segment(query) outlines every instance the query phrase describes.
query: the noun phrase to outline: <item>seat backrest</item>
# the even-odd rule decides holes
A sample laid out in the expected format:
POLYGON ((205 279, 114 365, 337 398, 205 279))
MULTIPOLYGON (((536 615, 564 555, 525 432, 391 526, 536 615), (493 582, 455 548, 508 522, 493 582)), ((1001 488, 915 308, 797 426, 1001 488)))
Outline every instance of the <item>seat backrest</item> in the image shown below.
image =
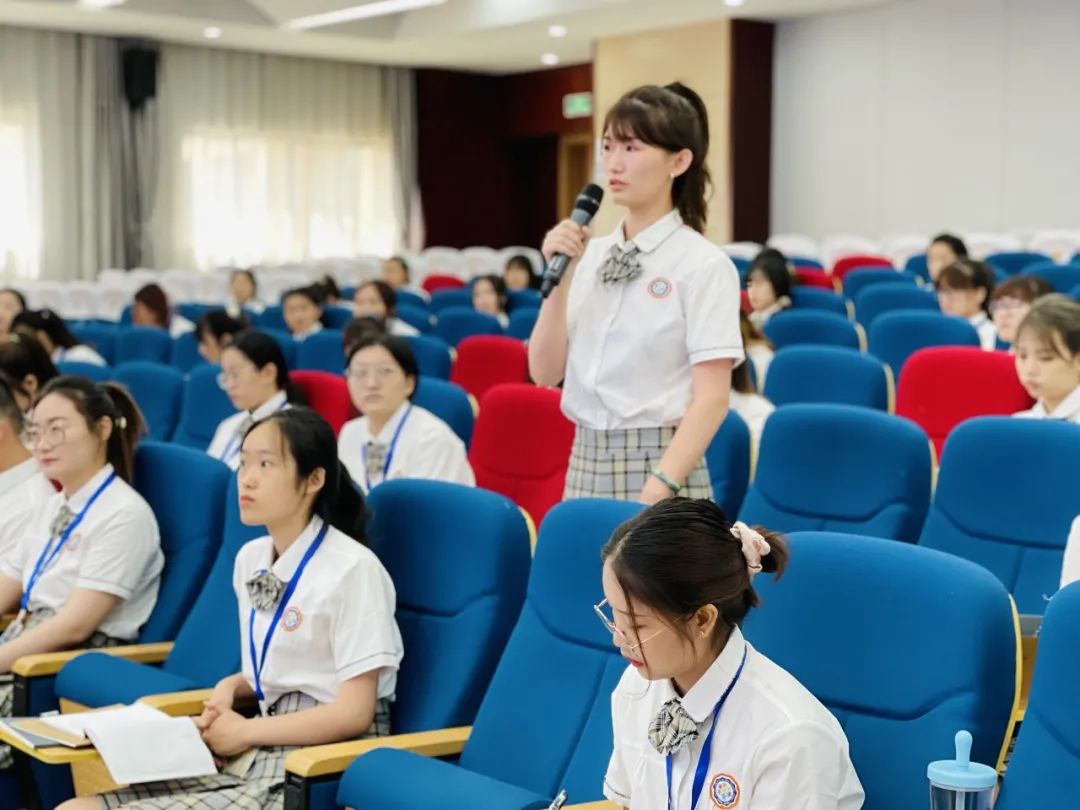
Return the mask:
POLYGON ((205 362, 199 354, 198 349, 199 342, 197 332, 192 331, 181 334, 173 339, 170 357, 170 365, 182 372, 187 372, 192 368, 205 362))
POLYGON ((353 409, 346 381, 342 375, 319 371, 302 370, 290 372, 290 378, 302 391, 309 407, 316 411, 330 424, 336 435, 353 414, 353 409))
POLYGON ((982 417, 959 424, 946 442, 933 501, 919 543, 974 561, 994 573, 1013 595, 1021 613, 1041 614, 1060 580, 1065 543, 1071 522, 1080 510, 1076 495, 1080 476, 1080 432, 1075 425, 1058 421, 982 417))
POLYGON ((446 341, 449 345, 456 346, 467 337, 478 335, 503 335, 504 331, 498 320, 494 316, 474 310, 470 307, 449 307, 438 311, 438 316, 434 329, 434 334, 446 341))
POLYGON ((929 271, 927 263, 927 257, 926 253, 920 253, 910 257, 905 264, 905 269, 924 279, 924 281, 930 281, 929 271))
MULTIPOLYGON (((450 291, 461 289, 466 284, 463 280, 455 276, 437 273, 426 276, 421 283, 422 288, 434 297, 435 292, 450 291)), ((432 308, 435 309, 434 302, 432 302, 432 308)))
POLYGON ((393 579, 397 596, 397 619, 407 654, 400 667, 392 723, 396 734, 471 724, 523 604, 531 559, 529 525, 520 510, 509 499, 491 492, 442 481, 401 479, 373 489, 369 499, 371 546, 393 579))
POLYGON ((931 459, 928 438, 915 423, 877 411, 853 406, 798 404, 778 408, 769 418, 763 431, 755 477, 738 516, 741 520, 779 531, 830 530, 913 542, 917 539, 929 505, 931 482, 931 459))
POLYGON ((254 323, 258 328, 264 331, 268 329, 272 329, 289 331, 283 315, 283 307, 279 304, 266 306, 262 312, 255 316, 254 323))
POLYGON ((417 335, 404 338, 409 342, 416 358, 419 369, 421 375, 446 380, 450 377, 452 362, 450 347, 441 338, 427 335, 417 335))
POLYGON ((590 607, 602 599, 600 550, 616 527, 642 509, 637 503, 584 499, 565 502, 555 507, 540 531, 523 610, 483 701, 460 761, 462 767, 550 797, 564 787, 576 801, 598 800, 612 747, 610 696, 627 666, 590 607), (507 756, 508 741, 529 756, 507 756))
POLYGON ((861 342, 857 328, 845 317, 833 312, 805 309, 790 309, 775 314, 764 326, 765 335, 769 338, 777 349, 793 345, 805 345, 809 344, 841 346, 861 350, 861 342))
POLYGON ((1074 287, 1080 284, 1080 263, 1064 265, 1055 264, 1051 263, 1039 263, 1030 265, 1024 269, 1022 273, 1041 276, 1058 292, 1067 293, 1074 287))
POLYGON ((811 287, 796 287, 790 292, 794 308, 813 309, 819 309, 835 313, 844 317, 848 315, 846 302, 843 297, 830 290, 811 287))
POLYGON ((117 339, 114 363, 118 365, 125 362, 140 361, 168 363, 173 341, 166 330, 154 327, 130 326, 119 330, 117 339))
POLYGON ((967 728, 974 736, 973 760, 996 764, 1008 726, 1017 678, 1018 641, 1009 597, 995 577, 972 563, 916 546, 861 536, 811 532, 791 535, 791 562, 779 582, 763 575, 753 581, 763 605, 749 613, 743 628, 747 639, 761 652, 790 673, 836 715, 848 738, 852 760, 866 793, 866 807, 878 810, 908 810, 927 806, 926 764, 950 756, 956 731, 967 728))
POLYGON ((240 520, 238 505, 237 480, 235 475, 226 475, 226 492, 219 514, 224 517, 221 543, 212 559, 208 574, 175 639, 174 647, 162 667, 167 671, 201 684, 213 684, 225 676, 239 671, 241 661, 238 605, 233 587, 234 559, 244 543, 266 534, 264 526, 245 526, 240 520))
POLYGON ((397 305, 395 309, 396 318, 410 325, 422 333, 430 333, 433 329, 431 312, 426 305, 422 308, 402 303, 397 305))
POLYGON ((805 266, 797 266, 794 272, 795 278, 799 287, 826 290, 831 292, 835 292, 836 286, 832 276, 824 271, 823 269, 805 266))
POLYGON ((877 359, 850 349, 830 346, 792 346, 778 351, 770 364, 763 395, 776 406, 798 403, 829 403, 853 405, 888 411, 890 404, 891 377, 884 365, 877 359))
POLYGON ((475 418, 469 396, 463 388, 456 384, 435 378, 421 376, 412 399, 415 404, 429 411, 446 423, 468 448, 471 442, 475 418))
POLYGON ((849 272, 857 269, 879 267, 892 268, 892 260, 888 257, 877 255, 865 254, 861 255, 849 255, 839 259, 833 265, 832 275, 837 279, 842 281, 849 272))
POLYGON ((114 379, 115 370, 111 367, 76 361, 62 361, 57 364, 58 371, 63 375, 86 377, 95 382, 100 383, 114 379))
POLYGON ((336 330, 342 330, 352 320, 353 316, 352 307, 341 304, 335 304, 325 306, 323 313, 323 322, 326 328, 336 330))
POLYGON ((479 400, 495 385, 506 383, 529 383, 529 378, 527 349, 522 341, 509 337, 493 335, 466 337, 457 347, 457 356, 449 378, 479 400))
POLYGON ((459 282, 455 287, 440 289, 432 293, 429 305, 432 312, 439 314, 443 309, 462 307, 472 309, 472 296, 471 289, 463 287, 463 282, 459 282))
POLYGON ((824 266, 820 260, 807 256, 793 255, 789 255, 788 260, 791 265, 797 269, 802 268, 811 269, 824 270, 824 266))
POLYGON ((529 289, 512 290, 507 293, 508 298, 507 307, 509 313, 524 309, 539 309, 542 302, 542 298, 539 290, 528 288, 529 289))
POLYGON ((114 370, 112 378, 127 388, 134 398, 145 418, 150 438, 162 441, 170 440, 179 420, 185 383, 183 374, 175 368, 157 363, 136 361, 121 364, 114 370))
POLYGON ((205 451, 221 421, 237 412, 226 394, 219 385, 217 378, 221 371, 220 366, 207 364, 194 368, 188 376, 184 389, 179 422, 172 438, 173 442, 205 451))
POLYGON ((988 352, 972 347, 935 347, 918 350, 907 360, 898 382, 896 413, 917 422, 929 435, 940 458, 946 438, 955 426, 969 418, 985 415, 1006 415, 1030 408, 1034 402, 1018 380, 1013 357, 1005 352, 988 352))
POLYGON ((408 306, 420 310, 429 311, 429 301, 419 293, 403 289, 395 289, 396 300, 397 306, 408 306))
POLYGON ((751 439, 749 429, 744 420, 733 410, 729 410, 723 422, 706 449, 705 458, 710 477, 714 501, 721 506, 729 519, 734 520, 738 514, 749 484, 751 461, 751 439))
POLYGON ((288 368, 295 368, 297 363, 298 343, 287 329, 282 329, 270 327, 260 327, 259 330, 274 338, 281 349, 288 368))
POLYGON ((854 298, 856 319, 868 330, 877 317, 888 312, 907 310, 927 310, 936 312, 940 311, 936 295, 930 290, 901 282, 875 284, 861 290, 854 298))
POLYGON ((908 357, 917 350, 933 346, 980 346, 979 335, 965 319, 932 312, 914 311, 898 311, 883 314, 876 318, 868 330, 868 353, 876 357, 891 368, 895 377, 899 375, 908 357))
POLYGON ((899 271, 891 267, 869 267, 851 270, 843 279, 843 292, 845 297, 854 300, 858 294, 869 287, 879 284, 902 284, 915 285, 915 277, 903 271, 899 271))
POLYGON ((341 376, 345 366, 342 339, 342 332, 336 329, 325 329, 299 342, 297 348, 296 369, 321 371, 341 376))
POLYGON ((1030 265, 1052 261, 1051 257, 1046 254, 1028 251, 1008 251, 992 253, 985 257, 986 263, 1001 270, 1008 275, 1019 273, 1030 265))
POLYGON ((1027 810, 1038 807, 1072 807, 1080 793, 1080 689, 1080 647, 1076 644, 1080 635, 1080 583, 1074 583, 1057 593, 1050 602, 1041 626, 1037 661, 1026 712, 1001 790, 994 806, 996 810, 1027 810))
POLYGON ((99 355, 109 363, 114 363, 118 330, 116 326, 96 323, 71 324, 71 331, 79 340, 97 351, 99 355))
POLYGON ((479 486, 505 495, 528 511, 537 526, 552 506, 561 500, 575 427, 560 411, 560 393, 556 390, 521 384, 503 384, 490 389, 483 398, 468 456, 479 486))
POLYGON ((193 449, 155 442, 144 442, 138 447, 135 459, 135 487, 149 504, 157 519, 165 561, 156 604, 139 637, 140 642, 147 643, 174 639, 201 589, 207 572, 221 542, 225 500, 230 474, 225 465, 193 449))
POLYGON ((509 316, 509 322, 506 332, 508 336, 524 341, 530 338, 539 314, 539 308, 523 306, 514 310, 509 316))

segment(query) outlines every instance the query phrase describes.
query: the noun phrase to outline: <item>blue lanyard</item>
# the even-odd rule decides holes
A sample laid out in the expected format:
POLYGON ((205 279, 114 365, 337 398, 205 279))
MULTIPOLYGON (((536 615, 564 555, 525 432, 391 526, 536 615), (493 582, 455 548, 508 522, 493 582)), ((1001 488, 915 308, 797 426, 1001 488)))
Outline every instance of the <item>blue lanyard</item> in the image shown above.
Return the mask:
MULTIPOLYGON (((384 463, 382 473, 382 481, 385 481, 392 462, 397 444, 403 428, 411 413, 413 407, 410 403, 393 436, 384 463)), ((372 489, 372 485, 369 473, 367 469, 367 457, 368 453, 367 444, 362 447, 362 455, 364 464, 366 488, 369 493, 372 489)))
POLYGON ((82 521, 87 512, 99 497, 117 477, 117 473, 113 471, 91 496, 80 512, 75 516, 61 535, 54 549, 52 545, 54 539, 50 537, 35 564, 21 598, 20 609, 25 612, 28 607, 32 592, 38 581, 51 566, 63 549, 73 532, 82 521))
MULTIPOLYGON (((240 453, 242 437, 234 435, 218 460, 228 463, 236 455, 240 453)), ((287 398, 275 411, 280 411, 289 405, 287 398)), ((255 419, 253 412, 249 412, 254 422, 260 421, 255 419)))
POLYGON ((255 607, 251 608, 249 616, 249 650, 252 662, 256 695, 260 702, 265 700, 261 685, 261 675, 274 633, 291 598, 309 562, 323 541, 329 529, 329 524, 325 523, 303 556, 294 574, 285 588, 263 641, 261 657, 257 655, 254 635, 255 607))
MULTIPOLYGON (((747 657, 747 649, 745 645, 742 659, 733 679, 721 696, 714 710, 712 725, 704 743, 695 771, 692 787, 690 810, 694 810, 698 803, 703 789, 709 766, 713 738, 716 728, 719 715, 729 695, 741 676, 747 657)), ((672 798, 672 754, 667 754, 666 759, 666 768, 668 803, 668 810, 674 810, 675 804, 672 798)))

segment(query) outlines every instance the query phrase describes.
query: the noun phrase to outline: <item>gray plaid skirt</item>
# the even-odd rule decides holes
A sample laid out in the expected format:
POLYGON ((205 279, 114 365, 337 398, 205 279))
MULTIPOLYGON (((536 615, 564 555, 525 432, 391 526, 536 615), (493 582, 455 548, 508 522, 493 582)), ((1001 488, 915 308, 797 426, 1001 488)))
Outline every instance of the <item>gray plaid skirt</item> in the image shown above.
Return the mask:
MULTIPOLYGON (((657 465, 675 433, 675 426, 602 431, 577 426, 564 488, 564 499, 593 497, 626 500, 636 500, 653 468, 657 465)), ((703 457, 690 474, 679 495, 691 498, 713 498, 708 468, 703 457)))
MULTIPOLYGON (((231 759, 218 774, 202 777, 136 784, 99 796, 103 808, 130 808, 134 810, 166 810, 170 808, 183 808, 198 810, 247 810, 282 809, 284 804, 285 759, 297 746, 276 746, 256 749, 231 759)), ((319 705, 317 701, 299 692, 293 692, 280 697, 268 711, 270 715, 296 712, 319 705)), ((386 736, 390 734, 390 702, 384 698, 377 703, 374 723, 363 739, 386 736)))

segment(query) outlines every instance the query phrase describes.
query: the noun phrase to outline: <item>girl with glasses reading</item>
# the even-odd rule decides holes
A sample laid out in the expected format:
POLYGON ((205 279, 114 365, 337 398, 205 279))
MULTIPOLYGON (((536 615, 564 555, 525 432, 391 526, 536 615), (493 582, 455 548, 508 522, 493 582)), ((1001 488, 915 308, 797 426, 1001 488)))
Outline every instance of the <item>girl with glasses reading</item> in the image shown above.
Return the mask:
POLYGON ((437 416, 412 402, 418 386, 422 384, 414 354, 405 338, 383 334, 372 334, 357 342, 348 350, 346 375, 352 403, 364 415, 345 424, 339 436, 339 455, 355 482, 365 491, 390 478, 421 478, 441 480, 474 486, 475 480, 462 440, 437 416))
POLYGON ((859 810, 865 796, 850 759, 846 737, 834 716, 788 673, 756 651, 743 637, 739 625, 759 599, 752 586, 753 577, 760 572, 782 574, 789 554, 783 537, 729 522, 720 508, 708 500, 673 499, 655 505, 619 527, 602 551, 604 600, 596 608, 629 666, 612 696, 614 749, 603 788, 608 800, 631 810, 696 810, 743 807, 768 809, 859 810))
POLYGON ((240 332, 221 352, 221 370, 218 381, 232 403, 240 412, 223 420, 219 425, 207 450, 208 454, 222 461, 234 470, 239 466, 240 444, 248 429, 257 421, 292 404, 305 404, 302 395, 290 380, 284 355, 277 341, 269 335, 255 331, 240 332))

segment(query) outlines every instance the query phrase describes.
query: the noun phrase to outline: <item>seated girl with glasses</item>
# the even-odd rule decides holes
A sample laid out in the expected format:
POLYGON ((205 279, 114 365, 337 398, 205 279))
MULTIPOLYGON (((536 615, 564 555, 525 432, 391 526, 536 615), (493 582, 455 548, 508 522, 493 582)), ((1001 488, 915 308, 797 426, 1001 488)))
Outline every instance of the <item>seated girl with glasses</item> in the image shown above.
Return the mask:
POLYGON ((836 718, 794 678, 751 646, 739 628, 748 611, 759 603, 751 581, 758 572, 782 574, 789 555, 784 538, 728 522, 721 508, 710 501, 679 498, 662 501, 620 526, 602 551, 604 600, 596 608, 629 666, 612 695, 614 746, 603 791, 614 804, 637 810, 661 808, 743 807, 768 809, 859 810, 865 795, 851 762, 846 737, 836 718))
POLYGON ((135 784, 106 794, 75 799, 61 805, 62 810, 100 810, 104 808, 280 808, 284 805, 285 757, 297 747, 388 735, 403 644, 395 618, 396 597, 393 581, 374 553, 364 545, 365 504, 338 461, 333 430, 316 412, 301 407, 275 413, 258 423, 244 436, 237 482, 240 520, 247 526, 265 526, 267 534, 244 545, 234 558, 233 585, 239 610, 239 671, 219 680, 196 723, 207 746, 226 762, 219 773, 203 777, 135 784), (248 718, 237 711, 239 701, 258 702, 258 714, 248 718))
POLYGON ((407 341, 398 336, 373 334, 354 344, 348 351, 346 376, 352 403, 364 415, 345 424, 339 436, 339 456, 355 482, 366 492, 383 481, 393 478, 428 478, 475 486, 475 479, 467 458, 464 443, 441 419, 411 401, 421 381, 416 359, 407 341))
MULTIPOLYGON (((0 612, 18 611, 18 616, 0 638, 0 673, 8 674, 21 656, 81 647, 109 646, 133 642, 155 606, 163 564, 158 525, 149 505, 132 486, 134 448, 144 427, 142 416, 127 392, 115 385, 99 385, 80 377, 58 377, 41 389, 26 434, 42 472, 62 489, 48 498, 29 525, 16 552, 0 559, 0 612)), ((12 697, 10 683, 0 687, 0 714, 11 715, 12 697)))
POLYGON ((239 333, 221 352, 221 372, 218 377, 219 384, 239 412, 220 422, 206 453, 224 462, 233 470, 239 467, 241 441, 252 424, 279 410, 287 408, 292 404, 304 404, 303 396, 290 380, 284 355, 276 339, 264 333, 251 330, 239 333))

